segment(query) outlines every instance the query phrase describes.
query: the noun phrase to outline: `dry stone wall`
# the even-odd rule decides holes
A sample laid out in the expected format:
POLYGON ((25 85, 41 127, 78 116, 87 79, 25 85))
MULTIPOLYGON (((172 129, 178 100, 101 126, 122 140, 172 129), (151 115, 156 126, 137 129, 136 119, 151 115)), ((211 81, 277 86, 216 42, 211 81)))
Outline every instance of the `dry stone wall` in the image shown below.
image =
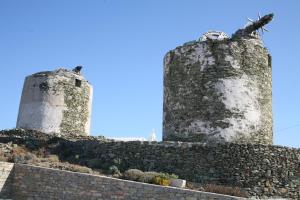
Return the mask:
POLYGON ((300 199, 300 149, 269 145, 247 144, 235 144, 231 143, 219 144, 187 143, 171 142, 153 143, 143 142, 88 142, 79 141, 75 142, 61 143, 59 151, 61 156, 72 162, 76 162, 76 154, 80 157, 80 163, 93 168, 98 168, 107 169, 113 165, 117 166, 121 171, 128 169, 136 168, 145 171, 152 171, 174 173, 187 180, 202 183, 212 183, 230 186, 237 186, 246 189, 251 196, 268 197, 282 197, 300 199))
MULTIPOLYGON (((185 200, 238 200, 243 198, 229 196, 195 191, 168 187, 159 186, 135 182, 100 176, 96 176, 78 173, 64 171, 44 168, 17 164, 14 166, 13 177, 11 198, 20 200, 35 199, 53 199, 76 200, 111 200, 115 199, 134 200, 185 200)), ((12 165, 13 164, 3 163, 0 162, 0 166, 12 165)))
POLYGON ((278 146, 254 144, 214 143, 161 142, 160 143, 136 142, 113 142, 100 137, 69 136, 65 138, 23 130, 12 130, 8 131, 0 131, 0 143, 6 143, 10 142, 14 144, 24 145, 30 149, 47 149, 48 153, 58 155, 61 161, 66 161, 72 163, 83 165, 96 169, 101 169, 106 170, 115 165, 122 171, 135 168, 145 171, 152 171, 173 173, 177 174, 181 178, 197 182, 204 184, 211 183, 228 186, 237 186, 243 188, 248 191, 251 196, 266 197, 276 197, 296 199, 300 199, 300 149, 278 146))

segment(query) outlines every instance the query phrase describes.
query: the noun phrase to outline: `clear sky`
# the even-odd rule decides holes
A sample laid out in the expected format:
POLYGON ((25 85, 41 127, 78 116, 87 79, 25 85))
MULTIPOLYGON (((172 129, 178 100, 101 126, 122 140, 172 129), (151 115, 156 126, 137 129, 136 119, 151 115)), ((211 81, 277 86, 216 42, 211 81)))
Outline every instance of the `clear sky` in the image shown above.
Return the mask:
POLYGON ((161 139, 162 123, 163 70, 163 58, 166 52, 188 41, 197 39, 205 32, 209 30, 221 30, 230 35, 245 24, 248 17, 256 20, 258 12, 265 14, 275 12, 275 20, 267 27, 271 32, 263 35, 263 39, 273 58, 273 85, 274 143, 280 145, 300 147, 300 90, 300 70, 299 63, 300 55, 299 0, 279 1, 274 0, 265 1, 257 0, 245 1, 237 0, 215 1, 187 0, 57 0, 0 0, 0 90, 1 94, 0 103, 0 129, 13 128, 15 126, 24 77, 38 71, 51 70, 61 67, 72 68, 79 64, 84 66, 84 74, 94 87, 94 98, 92 120, 92 134, 114 137, 143 137, 148 138, 153 127, 157 130, 157 138, 161 139))

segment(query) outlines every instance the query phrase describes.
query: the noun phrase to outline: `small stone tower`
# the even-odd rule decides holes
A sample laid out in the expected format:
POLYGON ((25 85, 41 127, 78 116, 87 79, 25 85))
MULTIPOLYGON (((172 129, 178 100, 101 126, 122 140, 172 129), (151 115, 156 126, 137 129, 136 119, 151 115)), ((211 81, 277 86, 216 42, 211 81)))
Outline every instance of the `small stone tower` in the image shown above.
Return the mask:
POLYGON ((187 43, 167 53, 164 59, 164 91, 163 122, 163 140, 192 141, 190 142, 203 141, 211 141, 245 143, 253 143, 272 144, 272 88, 271 65, 271 57, 263 44, 256 30, 272 20, 273 14, 264 17, 243 29, 238 30, 230 39, 225 33, 213 31, 205 34, 197 41, 187 43))
POLYGON ((83 135, 89 135, 90 129, 91 112, 93 91, 92 87, 89 83, 80 73, 81 67, 79 66, 72 70, 60 69, 53 71, 40 72, 26 77, 24 85, 21 99, 17 124, 17 128, 31 129, 40 131, 46 133, 71 133, 83 135))

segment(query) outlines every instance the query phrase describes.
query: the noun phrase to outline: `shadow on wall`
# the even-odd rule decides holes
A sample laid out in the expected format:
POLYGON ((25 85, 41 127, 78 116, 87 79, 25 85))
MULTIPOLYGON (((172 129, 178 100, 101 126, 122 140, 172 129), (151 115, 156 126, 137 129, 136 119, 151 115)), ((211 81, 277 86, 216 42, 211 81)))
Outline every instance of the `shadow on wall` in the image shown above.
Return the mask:
POLYGON ((0 198, 6 199, 11 198, 12 184, 13 168, 14 164, 10 163, 0 162, 0 198))

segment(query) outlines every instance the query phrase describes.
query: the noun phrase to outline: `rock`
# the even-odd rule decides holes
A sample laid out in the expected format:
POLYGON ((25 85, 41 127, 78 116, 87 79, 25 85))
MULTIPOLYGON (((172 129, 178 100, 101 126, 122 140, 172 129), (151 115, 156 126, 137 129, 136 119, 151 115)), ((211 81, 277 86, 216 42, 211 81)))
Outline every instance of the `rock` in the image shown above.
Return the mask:
POLYGON ((263 162, 268 165, 270 165, 270 163, 269 159, 265 158, 264 160, 263 158, 263 162))
POLYGON ((285 194, 289 191, 285 188, 280 188, 279 191, 281 194, 285 194))
POLYGON ((265 184, 266 187, 270 187, 271 185, 269 181, 267 180, 265 184))
POLYGON ((170 186, 181 188, 185 188, 186 186, 186 180, 178 179, 170 179, 170 186))

